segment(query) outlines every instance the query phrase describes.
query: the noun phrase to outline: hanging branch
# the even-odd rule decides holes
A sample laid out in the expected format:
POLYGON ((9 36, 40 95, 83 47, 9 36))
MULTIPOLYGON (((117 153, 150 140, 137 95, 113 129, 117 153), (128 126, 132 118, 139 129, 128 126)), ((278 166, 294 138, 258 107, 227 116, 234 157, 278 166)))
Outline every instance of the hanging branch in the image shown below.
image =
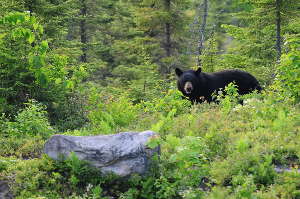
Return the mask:
POLYGON ((280 12, 281 0, 276 0, 276 42, 277 58, 277 63, 280 63, 281 51, 281 14, 280 12))
POLYGON ((203 14, 201 28, 200 26, 199 33, 198 50, 198 55, 197 66, 200 67, 201 67, 201 60, 200 56, 202 55, 203 45, 205 38, 205 34, 206 24, 208 13, 208 0, 204 0, 204 10, 203 14))

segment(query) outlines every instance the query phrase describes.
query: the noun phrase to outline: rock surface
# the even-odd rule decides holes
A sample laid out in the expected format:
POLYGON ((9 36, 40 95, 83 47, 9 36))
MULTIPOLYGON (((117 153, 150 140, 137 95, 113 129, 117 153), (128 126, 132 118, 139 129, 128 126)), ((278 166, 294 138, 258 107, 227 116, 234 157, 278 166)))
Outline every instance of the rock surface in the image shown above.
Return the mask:
POLYGON ((278 173, 289 172, 295 172, 300 173, 300 169, 294 169, 280 165, 275 165, 274 170, 276 170, 274 171, 278 173))
POLYGON ((159 153, 160 151, 159 147, 152 149, 148 148, 146 145, 150 138, 158 135, 154 132, 150 131, 145 131, 139 133, 127 132, 111 135, 87 136, 77 136, 55 135, 53 136, 45 143, 44 152, 52 158, 58 160, 61 158, 65 158, 69 156, 71 152, 74 152, 79 159, 87 161, 92 165, 99 169, 104 173, 112 172, 119 176, 128 176, 134 173, 145 174, 149 167, 150 161, 155 152, 159 153))
POLYGON ((13 198, 12 193, 11 193, 9 188, 8 183, 7 181, 0 181, 0 199, 11 199, 13 198))

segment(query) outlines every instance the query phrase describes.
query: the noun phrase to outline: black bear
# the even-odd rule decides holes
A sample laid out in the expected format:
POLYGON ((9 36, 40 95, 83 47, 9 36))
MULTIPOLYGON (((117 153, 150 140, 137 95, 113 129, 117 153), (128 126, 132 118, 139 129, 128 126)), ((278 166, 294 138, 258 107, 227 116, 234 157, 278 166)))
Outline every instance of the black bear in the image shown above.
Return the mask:
POLYGON ((249 93, 255 90, 260 91, 262 89, 258 82, 256 78, 247 72, 239 70, 233 69, 235 70, 226 70, 218 72, 210 73, 201 72, 201 68, 194 70, 183 71, 176 67, 175 72, 178 78, 177 84, 178 88, 183 94, 184 96, 188 97, 190 101, 195 102, 201 102, 205 101, 210 102, 214 101, 212 95, 215 91, 219 91, 220 89, 224 89, 229 83, 234 82, 238 89, 238 93, 241 95, 249 93))

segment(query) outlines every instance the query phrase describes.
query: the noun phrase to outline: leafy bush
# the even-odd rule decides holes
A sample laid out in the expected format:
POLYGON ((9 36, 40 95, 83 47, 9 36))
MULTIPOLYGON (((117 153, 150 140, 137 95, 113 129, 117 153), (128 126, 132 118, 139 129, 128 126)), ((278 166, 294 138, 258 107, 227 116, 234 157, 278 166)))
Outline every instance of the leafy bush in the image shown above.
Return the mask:
POLYGON ((22 158, 23 159, 35 158, 40 157, 43 152, 44 142, 45 144, 45 139, 38 137, 31 138, 29 137, 25 138, 25 137, 20 138, 12 136, 13 137, 4 137, 0 138, 0 143, 2 147, 0 149, 0 156, 9 157, 9 156, 22 158))
POLYGON ((37 197, 56 198, 64 197, 77 198, 92 198, 93 194, 97 198, 102 198, 102 188, 99 186, 106 181, 114 181, 111 176, 102 177, 99 171, 91 167, 85 162, 81 161, 75 156, 71 154, 70 158, 64 161, 54 161, 45 156, 39 159, 34 159, 16 162, 16 164, 12 165, 5 171, 9 176, 11 175, 15 176, 11 184, 12 190, 17 198, 33 198, 37 197), (85 190, 88 193, 84 194, 85 190), (92 196, 88 197, 87 194, 92 196))
MULTIPOLYGON (((231 83, 227 85, 222 93, 219 95, 217 97, 220 102, 221 105, 224 113, 227 114, 231 111, 236 104, 237 104, 239 95, 238 93, 238 89, 236 85, 233 83, 231 83)), ((220 92, 222 92, 221 90, 220 92)))
POLYGON ((300 102, 300 51, 299 53, 300 42, 299 38, 295 37, 295 38, 292 37, 286 41, 286 45, 288 46, 289 50, 287 53, 282 55, 281 59, 281 63, 282 64, 278 65, 278 70, 277 79, 275 83, 275 88, 280 89, 282 93, 282 98, 283 96, 285 97, 289 96, 293 98, 296 102, 300 102))
POLYGON ((135 120, 137 116, 138 107, 132 103, 129 99, 125 97, 121 97, 115 100, 112 97, 104 101, 100 96, 96 94, 96 95, 92 97, 91 102, 90 111, 88 115, 89 121, 90 119, 92 131, 96 133, 105 134, 110 134, 118 131, 121 127, 125 127, 135 120))
POLYGON ((269 0, 212 1, 208 12, 206 37, 202 47, 201 64, 205 71, 234 68, 245 69, 256 77, 266 89, 261 92, 238 97, 236 85, 229 84, 219 97, 219 103, 190 104, 175 87, 175 75, 170 74, 174 67, 190 68, 194 63, 194 36, 200 32, 192 30, 201 22, 196 19, 190 28, 186 25, 205 8, 195 1, 173 1, 169 6, 162 1, 145 0, 135 1, 64 1, 59 0, 23 1, 1 0, 0 6, 0 181, 8 181, 16 199, 32 198, 39 199, 73 198, 78 199, 220 199, 299 199, 300 175, 298 171, 300 163, 300 85, 299 22, 297 13, 300 1, 280 1, 280 6, 269 0), (95 134, 110 134, 122 131, 143 131, 150 128, 160 135, 149 142, 148 147, 160 145, 162 154, 153 157, 153 164, 145 176, 134 175, 128 178, 104 175, 84 161, 80 161, 73 153, 69 159, 55 162, 42 154, 44 142, 54 133, 55 129, 64 135, 84 136, 95 134), (282 38, 286 39, 280 64, 275 64, 276 54, 275 15, 280 13, 282 38), (210 21, 215 21, 217 26, 211 26, 210 21), (45 31, 39 22, 45 22, 45 31), (185 49, 187 40, 191 45, 185 49), (173 20, 181 16, 183 20, 173 20), (166 25, 171 25, 170 33, 166 25), (277 173, 279 167, 284 172, 277 173), (87 15, 82 12, 86 7, 87 15), (243 99, 243 104, 238 103, 243 99))
MULTIPOLYGON (((49 171, 46 166, 36 166, 37 162, 46 159, 36 160, 36 164, 28 160, 28 165, 18 169, 16 177, 18 183, 16 187, 20 187, 16 193, 20 196, 57 198, 62 197, 76 198, 111 197, 126 199, 159 199, 176 198, 180 199, 213 198, 267 198, 279 193, 289 198, 297 197, 297 185, 298 175, 291 177, 294 181, 288 189, 283 188, 289 186, 287 174, 277 174, 274 170, 274 166, 281 165, 287 167, 300 164, 299 141, 298 131, 299 121, 299 108, 288 100, 280 101, 271 92, 261 95, 255 94, 247 95, 243 106, 236 103, 235 96, 223 96, 226 103, 214 104, 202 104, 180 107, 179 103, 187 103, 175 95, 152 100, 159 103, 134 105, 126 98, 117 99, 113 98, 105 98, 92 94, 90 110, 96 125, 92 128, 66 132, 67 134, 78 135, 88 135, 92 133, 91 129, 102 129, 100 122, 112 124, 106 132, 111 134, 111 129, 127 128, 132 130, 132 126, 138 129, 157 128, 161 136, 149 145, 153 146, 161 144, 161 157, 155 160, 158 164, 145 176, 136 176, 126 180, 107 178, 102 176, 74 157, 63 162, 57 163, 48 160, 52 166, 49 171), (108 120, 101 111, 117 116, 108 120), (40 178, 24 170, 32 170, 40 173, 40 178), (134 122, 136 117, 142 117, 138 123, 134 122), (28 187, 24 184, 31 183, 35 184, 28 187), (49 177, 42 174, 46 170, 49 177), (43 178, 43 184, 39 181, 43 178)), ((20 148, 21 144, 17 144, 14 150, 18 153, 29 154, 33 141, 20 148)), ((10 166, 4 166, 3 173, 7 170, 17 172, 10 166)))
POLYGON ((67 94, 65 98, 56 103, 52 103, 51 107, 50 105, 49 117, 51 124, 55 126, 58 130, 59 131, 64 132, 68 130, 80 129, 81 128, 85 125, 87 124, 88 120, 87 116, 88 112, 86 107, 87 105, 87 94, 80 91, 74 91, 74 92, 67 94))
POLYGON ((145 112, 156 113, 158 112, 163 114, 164 116, 168 115, 170 111, 175 111, 175 115, 181 114, 187 112, 189 112, 189 107, 191 106, 191 102, 187 99, 183 99, 182 94, 176 89, 177 90, 174 89, 163 92, 164 96, 162 97, 157 97, 150 101, 146 101, 143 103, 144 109, 145 112))
POLYGON ((24 109, 19 111, 14 120, 15 121, 10 121, 2 115, 2 119, 4 119, 0 122, 1 130, 0 135, 1 133, 0 143, 2 147, 0 149, 0 156, 16 156, 25 159, 32 158, 40 156, 43 150, 43 146, 45 142, 45 139, 55 132, 51 126, 48 120, 47 116, 46 107, 39 103, 34 100, 30 100, 26 105, 24 109))
POLYGON ((24 108, 24 103, 30 99, 34 99, 45 104, 50 111, 54 112, 52 104, 61 104, 58 102, 66 100, 66 94, 74 89, 75 85, 79 82, 87 75, 83 66, 76 67, 68 66, 68 60, 67 56, 55 54, 48 44, 47 40, 43 40, 44 30, 36 17, 26 12, 12 12, 0 18, 0 26, 1 30, 0 43, 0 76, 1 82, 0 97, 1 113, 5 113, 8 115, 14 116, 20 109, 24 108))
POLYGON ((47 116, 47 112, 45 111, 46 107, 43 105, 34 100, 31 100, 27 103, 25 103, 26 107, 17 114, 14 122, 11 122, 7 121, 6 123, 6 127, 5 131, 7 136, 13 136, 17 137, 28 136, 34 137, 35 136, 41 136, 45 138, 49 137, 54 131, 49 122, 47 116))
POLYGON ((165 140, 163 139, 156 140, 150 144, 153 147, 160 143, 163 149, 161 158, 153 160, 160 164, 153 167, 147 176, 142 177, 136 176, 129 179, 130 187, 128 190, 120 195, 120 199, 158 199, 181 198, 190 198, 190 199, 199 197, 203 195, 202 191, 197 189, 202 178, 207 175, 207 160, 204 153, 207 148, 205 146, 203 142, 199 138, 193 137, 188 137, 181 139, 171 135, 168 135, 165 140))

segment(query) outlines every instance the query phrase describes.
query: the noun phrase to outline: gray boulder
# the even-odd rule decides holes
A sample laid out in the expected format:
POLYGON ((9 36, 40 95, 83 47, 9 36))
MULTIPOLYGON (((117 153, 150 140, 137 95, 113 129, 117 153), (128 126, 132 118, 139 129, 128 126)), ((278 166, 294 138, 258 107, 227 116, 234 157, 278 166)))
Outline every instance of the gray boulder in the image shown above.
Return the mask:
POLYGON ((141 174, 145 174, 149 167, 151 158, 156 152, 159 153, 160 151, 159 147, 152 149, 146 146, 146 144, 151 137, 158 136, 155 132, 149 131, 145 131, 139 133, 127 132, 110 135, 86 136, 78 136, 56 135, 52 136, 45 144, 44 148, 44 152, 53 159, 58 160, 62 158, 64 159, 68 157, 73 151, 79 159, 87 161, 93 166, 100 169, 102 173, 107 173, 112 172, 117 175, 123 177, 128 176, 134 173, 141 174))
POLYGON ((12 199, 13 197, 12 193, 11 192, 7 181, 4 181, 0 180, 0 199, 12 199))

